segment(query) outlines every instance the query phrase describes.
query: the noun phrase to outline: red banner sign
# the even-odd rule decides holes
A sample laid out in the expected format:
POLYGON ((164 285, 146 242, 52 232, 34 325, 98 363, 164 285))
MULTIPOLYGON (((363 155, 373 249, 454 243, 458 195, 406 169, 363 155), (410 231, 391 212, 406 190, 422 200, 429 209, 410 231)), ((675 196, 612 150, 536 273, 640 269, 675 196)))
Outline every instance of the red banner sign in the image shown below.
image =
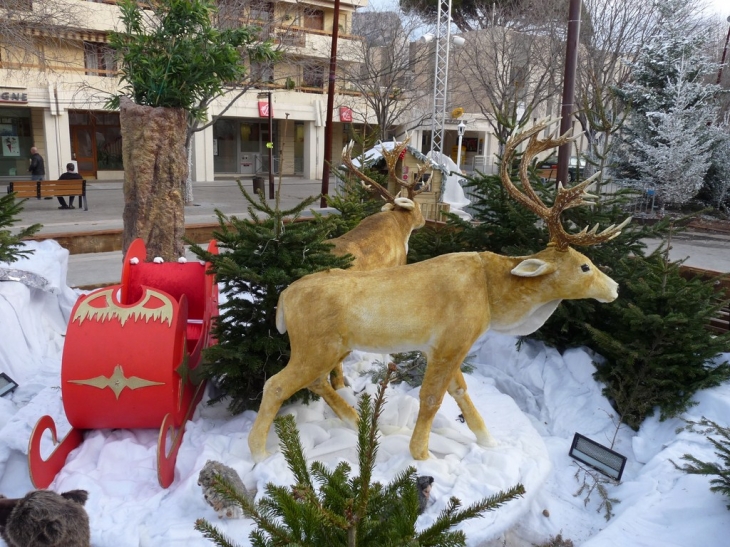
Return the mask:
POLYGON ((342 105, 339 109, 340 122, 344 122, 349 123, 353 120, 352 116, 352 112, 351 108, 343 106, 342 105))
MULTIPOLYGON (((268 118, 269 116, 269 105, 268 101, 259 101, 258 104, 258 108, 260 117, 264 117, 268 118)), ((273 117, 273 110, 272 108, 271 116, 273 117)))

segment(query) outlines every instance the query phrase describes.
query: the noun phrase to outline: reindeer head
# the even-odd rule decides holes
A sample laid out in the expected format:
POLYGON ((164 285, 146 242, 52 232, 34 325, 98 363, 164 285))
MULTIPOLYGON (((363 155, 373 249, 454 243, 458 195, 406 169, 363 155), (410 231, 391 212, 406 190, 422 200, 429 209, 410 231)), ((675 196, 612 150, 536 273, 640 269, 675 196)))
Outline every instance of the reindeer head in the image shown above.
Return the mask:
POLYGON ((389 150, 383 146, 381 152, 386 163, 389 178, 400 190, 395 196, 376 181, 366 175, 353 164, 351 157, 351 153, 353 145, 353 140, 343 149, 342 157, 343 163, 360 179, 362 186, 369 190, 377 192, 386 202, 382 207, 383 211, 400 209, 411 212, 420 217, 420 222, 413 225, 416 229, 422 227, 425 223, 418 205, 413 198, 423 190, 416 190, 415 186, 421 179, 424 173, 431 168, 425 164, 419 164, 417 173, 409 182, 397 175, 396 166, 401 155, 407 148, 410 139, 408 135, 403 142, 395 143, 393 149, 389 150))

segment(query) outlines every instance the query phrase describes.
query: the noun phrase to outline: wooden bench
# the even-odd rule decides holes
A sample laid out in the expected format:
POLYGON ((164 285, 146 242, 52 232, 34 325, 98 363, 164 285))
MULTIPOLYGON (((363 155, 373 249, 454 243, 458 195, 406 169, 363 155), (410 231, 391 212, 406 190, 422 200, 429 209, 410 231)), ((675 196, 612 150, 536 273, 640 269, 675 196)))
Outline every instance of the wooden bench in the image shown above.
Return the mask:
POLYGON ((88 203, 86 193, 86 181, 83 179, 68 179, 70 180, 16 181, 10 182, 8 186, 8 193, 15 193, 17 198, 35 198, 40 199, 48 197, 54 197, 79 196, 79 210, 83 204, 83 210, 88 211, 88 203))

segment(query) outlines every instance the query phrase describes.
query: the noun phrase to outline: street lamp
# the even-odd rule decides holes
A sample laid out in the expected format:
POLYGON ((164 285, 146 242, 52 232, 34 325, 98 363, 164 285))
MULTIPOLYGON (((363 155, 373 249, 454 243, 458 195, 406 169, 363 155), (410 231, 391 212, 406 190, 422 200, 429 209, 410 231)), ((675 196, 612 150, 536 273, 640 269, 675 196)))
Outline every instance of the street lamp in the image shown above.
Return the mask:
POLYGON ((461 165, 462 143, 462 139, 465 133, 466 125, 461 119, 457 127, 458 133, 458 142, 457 163, 457 167, 461 172, 461 165))

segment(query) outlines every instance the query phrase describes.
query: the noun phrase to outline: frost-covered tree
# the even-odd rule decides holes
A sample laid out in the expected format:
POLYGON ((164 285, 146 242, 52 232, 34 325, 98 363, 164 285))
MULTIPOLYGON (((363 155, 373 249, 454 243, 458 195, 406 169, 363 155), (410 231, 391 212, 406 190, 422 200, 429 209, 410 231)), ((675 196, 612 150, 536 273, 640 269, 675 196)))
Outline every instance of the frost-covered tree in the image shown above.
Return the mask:
POLYGON ((713 125, 712 128, 714 135, 714 146, 712 150, 711 165, 705 178, 705 185, 702 192, 702 199, 711 204, 715 209, 727 211, 728 207, 727 201, 730 196, 730 122, 726 118, 723 123, 713 125))
POLYGON ((711 83, 718 65, 706 55, 707 32, 701 21, 696 18, 697 3, 692 0, 667 0, 657 4, 658 21, 653 34, 647 41, 632 68, 631 80, 616 90, 617 96, 631 106, 631 113, 621 135, 615 158, 615 177, 629 183, 656 182, 660 193, 673 203, 683 203, 695 195, 699 189, 697 177, 703 181, 709 165, 705 154, 714 134, 709 125, 717 115, 717 97, 721 88, 711 83), (681 168, 682 176, 675 176, 669 181, 656 171, 661 170, 665 175, 681 168), (687 177, 690 164, 684 163, 691 160, 692 179, 687 177))
POLYGON ((687 69, 683 61, 677 74, 677 80, 668 82, 665 95, 670 99, 668 111, 647 112, 646 117, 649 139, 636 139, 634 148, 630 150, 629 157, 641 174, 641 180, 645 183, 654 183, 663 204, 681 206, 695 196, 702 187, 710 162, 713 133, 708 129, 717 114, 717 107, 706 103, 711 92, 706 85, 685 79, 687 69))

